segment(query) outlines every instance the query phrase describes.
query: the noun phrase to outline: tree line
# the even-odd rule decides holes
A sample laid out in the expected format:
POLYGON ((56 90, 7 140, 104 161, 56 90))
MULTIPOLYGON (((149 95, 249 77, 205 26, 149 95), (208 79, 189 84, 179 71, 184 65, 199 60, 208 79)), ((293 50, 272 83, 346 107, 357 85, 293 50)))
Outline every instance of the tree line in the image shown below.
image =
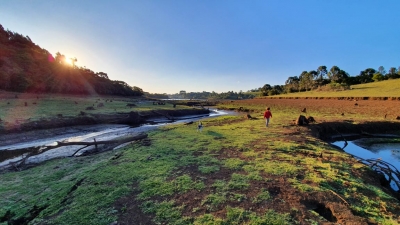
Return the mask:
POLYGON ((351 85, 374 82, 385 80, 396 79, 400 78, 400 68, 391 67, 387 73, 383 66, 381 66, 376 70, 372 68, 368 68, 360 72, 359 75, 351 76, 345 71, 336 66, 332 66, 328 71, 326 66, 318 66, 317 70, 304 71, 298 76, 289 76, 284 85, 277 85, 271 86, 270 84, 266 84, 262 87, 249 91, 256 91, 260 92, 260 95, 265 96, 277 95, 281 94, 297 92, 301 92, 320 89, 321 90, 344 90, 349 89, 351 85))
POLYGON ((231 91, 219 93, 213 92, 215 91, 209 92, 204 91, 202 92, 190 92, 186 93, 181 91, 181 93, 172 94, 167 96, 171 99, 251 99, 257 96, 257 93, 243 92, 241 91, 237 92, 231 91))
MULTIPOLYGON (((284 85, 274 85, 266 84, 261 87, 249 90, 245 92, 240 91, 238 92, 231 91, 219 93, 214 92, 184 92, 168 95, 169 98, 200 99, 250 99, 259 96, 269 96, 297 92, 303 92, 313 90, 331 91, 332 90, 343 90, 350 89, 350 85, 360 84, 400 78, 400 68, 391 67, 387 73, 383 66, 381 66, 376 70, 372 68, 368 68, 362 71, 356 76, 351 76, 345 71, 341 69, 337 66, 333 66, 328 70, 326 66, 319 66, 316 70, 304 71, 298 76, 292 76, 287 78, 284 85)), ((165 99, 166 94, 162 95, 165 99)))
POLYGON ((19 92, 44 93, 92 94, 99 94, 129 96, 143 96, 143 91, 141 88, 129 85, 123 81, 109 79, 108 74, 103 72, 95 72, 84 67, 80 67, 76 66, 77 58, 66 58, 66 56, 58 52, 54 56, 34 43, 29 37, 7 30, 0 24, 0 90, 19 92))

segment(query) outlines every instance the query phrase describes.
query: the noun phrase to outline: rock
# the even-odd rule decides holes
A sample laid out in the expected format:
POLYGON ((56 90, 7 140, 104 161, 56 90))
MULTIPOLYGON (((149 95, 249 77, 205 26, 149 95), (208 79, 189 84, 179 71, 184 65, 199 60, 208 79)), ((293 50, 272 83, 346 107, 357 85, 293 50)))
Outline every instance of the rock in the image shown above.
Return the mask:
POLYGON ((250 119, 252 119, 252 116, 250 114, 246 114, 245 118, 250 119))
POLYGON ((309 124, 307 123, 309 123, 307 118, 305 116, 301 115, 296 119, 295 124, 300 126, 307 125, 309 124))
POLYGON ((312 123, 316 122, 314 118, 311 116, 309 116, 307 117, 308 123, 312 123))

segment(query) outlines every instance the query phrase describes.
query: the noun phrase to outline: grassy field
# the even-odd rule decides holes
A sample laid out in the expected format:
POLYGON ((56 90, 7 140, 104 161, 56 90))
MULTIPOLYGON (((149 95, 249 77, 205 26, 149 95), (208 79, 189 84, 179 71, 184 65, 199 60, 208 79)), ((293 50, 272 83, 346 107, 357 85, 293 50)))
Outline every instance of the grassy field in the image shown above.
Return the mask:
MULTIPOLYGON (((95 96, 91 97, 71 95, 58 95, 54 94, 42 95, 4 92, 0 92, 0 119, 4 122, 14 123, 16 121, 34 121, 43 118, 47 118, 56 117, 60 114, 65 117, 77 116, 82 111, 88 113, 110 114, 118 112, 143 111, 159 109, 173 109, 172 104, 158 105, 153 105, 151 101, 147 101, 137 98, 127 98, 112 96, 107 97, 101 96, 95 96), (135 107, 130 107, 126 105, 131 103, 135 104, 135 107), (93 107, 95 110, 86 110, 87 107, 93 107), (103 104, 105 106, 98 107, 99 104, 103 104)), ((184 109, 188 107, 177 105, 175 109, 184 109)))
POLYGON ((389 80, 356 85, 351 86, 351 90, 337 91, 318 91, 314 90, 312 91, 291 93, 277 96, 275 97, 400 97, 400 83, 400 79, 395 79, 393 80, 389 80))
MULTIPOLYGON (((221 106, 229 108, 241 106, 250 110, 254 119, 248 120, 241 116, 227 116, 203 120, 204 129, 201 133, 197 131, 195 124, 187 126, 181 124, 166 126, 149 133, 148 140, 132 144, 122 149, 91 156, 53 160, 25 171, 4 173, 0 176, 0 225, 12 221, 27 221, 31 224, 109 224, 116 220, 121 224, 316 224, 342 223, 367 224, 399 224, 400 212, 399 200, 380 187, 379 180, 368 167, 358 162, 347 154, 310 135, 308 128, 292 126, 293 115, 298 115, 300 105, 282 104, 275 100, 229 102, 221 106), (262 114, 266 105, 272 106, 274 116, 270 128, 265 128, 262 114)), ((344 120, 338 112, 329 114, 335 107, 321 109, 314 101, 313 117, 331 120, 344 120)), ((358 114, 354 111, 354 123, 372 119, 370 114, 358 114)))

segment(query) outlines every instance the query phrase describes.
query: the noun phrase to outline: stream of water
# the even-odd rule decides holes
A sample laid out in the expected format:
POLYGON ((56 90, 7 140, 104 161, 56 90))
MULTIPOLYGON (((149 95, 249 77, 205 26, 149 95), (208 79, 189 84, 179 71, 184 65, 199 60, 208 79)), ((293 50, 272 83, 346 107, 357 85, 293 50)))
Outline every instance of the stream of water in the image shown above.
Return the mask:
MULTIPOLYGON (((118 137, 137 134, 142 132, 146 132, 168 124, 184 123, 192 121, 194 122, 205 118, 214 117, 231 114, 232 115, 237 115, 237 113, 235 112, 219 110, 210 110, 210 114, 191 116, 176 117, 173 122, 165 118, 156 118, 146 124, 137 127, 133 127, 125 125, 110 124, 104 125, 80 126, 68 128, 58 133, 46 138, 41 138, 33 140, 23 140, 17 143, 0 146, 0 152, 3 150, 18 150, 41 146, 55 146, 58 140, 60 142, 78 142, 93 141, 94 137, 98 141, 105 141, 114 139, 118 137)), ((30 157, 26 159, 25 163, 39 163, 54 158, 70 156, 80 148, 83 146, 75 146, 65 146, 53 149, 30 157)), ((0 162, 0 168, 5 167, 11 163, 20 160, 29 153, 19 153, 13 157, 0 162)), ((94 147, 86 147, 85 151, 89 150, 94 147)))

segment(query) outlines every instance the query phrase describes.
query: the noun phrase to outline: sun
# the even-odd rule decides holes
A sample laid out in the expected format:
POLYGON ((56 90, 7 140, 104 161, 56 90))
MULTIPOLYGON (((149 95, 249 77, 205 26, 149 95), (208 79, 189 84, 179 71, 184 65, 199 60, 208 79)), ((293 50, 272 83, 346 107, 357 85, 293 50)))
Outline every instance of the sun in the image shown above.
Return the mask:
POLYGON ((65 59, 65 63, 69 65, 73 65, 73 63, 72 58, 66 57, 65 59))
POLYGON ((70 66, 75 67, 75 64, 77 61, 76 57, 71 57, 65 56, 64 58, 64 62, 65 64, 70 66))

